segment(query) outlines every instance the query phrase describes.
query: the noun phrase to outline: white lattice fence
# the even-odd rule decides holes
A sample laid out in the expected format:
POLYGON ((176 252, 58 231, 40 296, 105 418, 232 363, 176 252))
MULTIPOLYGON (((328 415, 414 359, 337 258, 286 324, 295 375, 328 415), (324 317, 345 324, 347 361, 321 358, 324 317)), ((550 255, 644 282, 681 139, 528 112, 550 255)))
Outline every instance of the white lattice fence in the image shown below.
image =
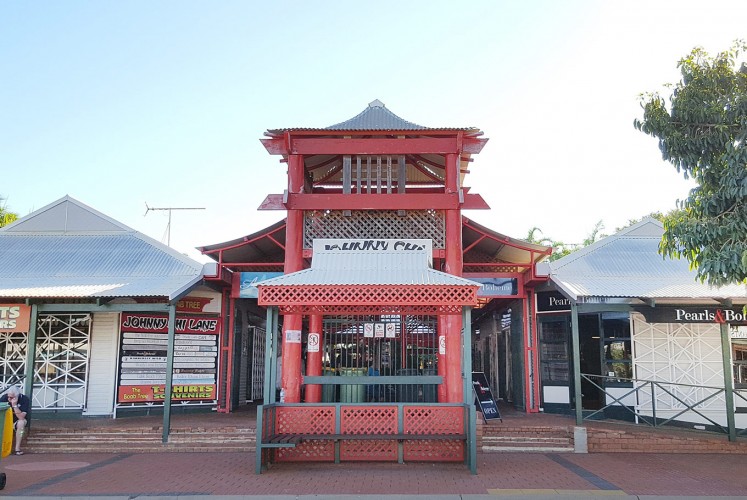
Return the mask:
POLYGON ((443 213, 435 210, 403 211, 371 211, 312 211, 306 212, 304 220, 304 248, 312 248, 314 239, 325 238, 340 239, 345 238, 368 239, 395 239, 399 238, 416 239, 432 239, 434 248, 445 248, 445 225, 443 213))
MULTIPOLYGON (((638 405, 642 414, 650 414, 655 404, 657 415, 663 418, 676 414, 692 405, 705 414, 724 414, 725 404, 723 393, 703 402, 707 398, 724 386, 719 326, 708 324, 681 324, 647 323, 639 313, 632 316, 633 360, 635 379, 661 382, 660 387, 654 387, 652 396, 651 385, 643 383, 638 393, 638 405)), ((688 421, 700 421, 701 417, 690 411, 677 418, 688 421)))

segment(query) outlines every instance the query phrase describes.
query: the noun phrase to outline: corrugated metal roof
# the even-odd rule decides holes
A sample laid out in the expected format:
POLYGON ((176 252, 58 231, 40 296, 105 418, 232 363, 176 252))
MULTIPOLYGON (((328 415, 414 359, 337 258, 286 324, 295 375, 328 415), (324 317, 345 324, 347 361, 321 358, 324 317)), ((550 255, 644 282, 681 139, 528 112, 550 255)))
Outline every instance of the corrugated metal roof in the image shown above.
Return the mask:
POLYGON ((137 232, 70 198, 66 197, 21 219, 12 225, 0 230, 0 297, 101 297, 162 296, 173 298, 201 280, 203 275, 203 265, 148 237, 137 232))
POLYGON ((442 131, 451 130, 460 130, 464 131, 471 130, 475 131, 480 130, 474 127, 446 127, 432 128, 419 125, 404 119, 389 111, 383 103, 377 99, 368 104, 367 108, 357 115, 345 121, 323 128, 299 128, 295 127, 279 129, 267 130, 271 134, 276 134, 288 131, 310 131, 337 130, 360 131, 399 130, 405 131, 410 130, 438 130, 442 131))
POLYGON ((689 269, 689 263, 685 260, 664 258, 658 252, 659 243, 663 234, 663 224, 653 219, 647 218, 635 225, 556 261, 549 263, 550 279, 573 299, 599 297, 606 297, 659 299, 668 298, 726 298, 747 297, 747 286, 741 285, 714 287, 696 280, 696 273, 689 269))
MULTIPOLYGON (((390 242, 390 246, 387 250, 365 251, 349 251, 338 248, 328 249, 324 247, 339 240, 316 239, 314 243, 314 250, 311 268, 260 282, 256 286, 363 285, 390 285, 481 286, 476 282, 431 269, 430 264, 432 256, 430 240, 421 240, 426 247, 421 250, 396 250, 391 248, 396 240, 376 240, 383 242, 390 242)), ((346 240, 354 244, 372 240, 346 240)))

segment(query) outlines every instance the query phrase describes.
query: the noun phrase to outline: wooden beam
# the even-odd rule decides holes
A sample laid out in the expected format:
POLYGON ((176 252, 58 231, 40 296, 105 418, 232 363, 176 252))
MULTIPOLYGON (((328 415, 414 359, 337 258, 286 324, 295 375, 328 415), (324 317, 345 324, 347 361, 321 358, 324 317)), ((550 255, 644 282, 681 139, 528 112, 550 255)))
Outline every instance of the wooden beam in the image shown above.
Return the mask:
POLYGON ((393 155, 427 153, 437 154, 458 153, 456 140, 452 138, 413 138, 397 139, 379 138, 363 139, 353 138, 349 139, 337 138, 291 138, 290 151, 277 151, 284 145, 274 142, 269 148, 266 140, 262 140, 265 146, 271 154, 298 154, 307 155, 324 154, 393 155))

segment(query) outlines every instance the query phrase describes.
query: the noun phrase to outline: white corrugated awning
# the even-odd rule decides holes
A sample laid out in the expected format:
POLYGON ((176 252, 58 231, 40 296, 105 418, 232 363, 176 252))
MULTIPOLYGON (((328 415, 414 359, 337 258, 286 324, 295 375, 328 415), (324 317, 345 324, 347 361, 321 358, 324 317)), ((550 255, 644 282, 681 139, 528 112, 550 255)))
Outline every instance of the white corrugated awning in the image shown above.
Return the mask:
POLYGON ((747 285, 732 285, 715 287, 697 280, 695 271, 690 269, 689 264, 685 259, 664 258, 658 251, 664 228, 659 221, 648 218, 631 227, 549 264, 549 274, 551 281, 571 299, 579 302, 610 298, 667 299, 747 299, 747 285))
POLYGON ((63 297, 70 298, 97 297, 133 297, 142 296, 175 298, 200 282, 204 276, 202 264, 66 196, 1 229, 0 234, 0 297, 23 298, 63 297))

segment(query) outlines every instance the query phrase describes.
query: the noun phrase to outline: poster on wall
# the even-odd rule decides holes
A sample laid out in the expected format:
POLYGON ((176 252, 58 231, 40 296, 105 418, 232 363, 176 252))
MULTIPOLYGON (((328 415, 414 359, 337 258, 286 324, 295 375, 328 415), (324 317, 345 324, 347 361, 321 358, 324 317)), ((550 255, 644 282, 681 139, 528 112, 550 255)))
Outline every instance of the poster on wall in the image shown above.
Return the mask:
MULTIPOLYGON (((168 338, 168 317, 154 314, 122 313, 120 328, 120 350, 118 372, 118 403, 146 403, 163 401, 165 396, 168 338)), ((172 401, 216 400, 218 347, 221 320, 213 316, 176 316, 172 389, 172 401)))

